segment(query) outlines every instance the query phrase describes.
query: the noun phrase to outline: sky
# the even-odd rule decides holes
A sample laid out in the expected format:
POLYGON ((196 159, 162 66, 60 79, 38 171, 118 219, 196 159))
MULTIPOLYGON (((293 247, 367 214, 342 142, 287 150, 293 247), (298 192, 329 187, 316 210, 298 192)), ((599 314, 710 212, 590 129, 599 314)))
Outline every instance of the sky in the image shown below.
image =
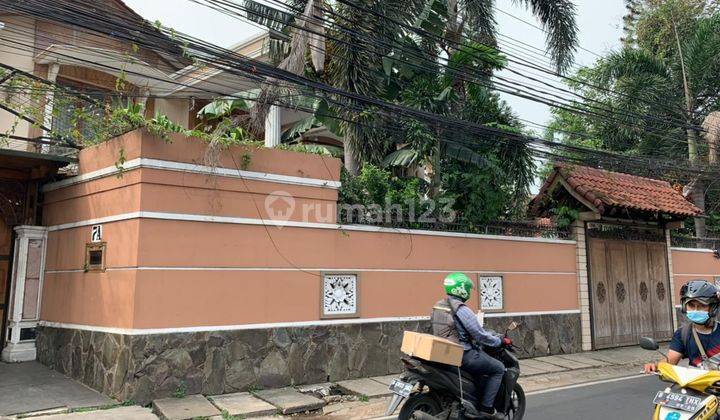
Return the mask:
MULTIPOLYGON (((232 18, 187 0, 125 0, 125 3, 149 21, 159 20, 164 25, 224 47, 228 47, 260 33, 262 29, 240 20, 232 18)), ((574 58, 577 65, 590 65, 596 60, 597 56, 619 47, 622 30, 622 17, 625 11, 623 0, 575 0, 580 46, 574 58)), ((544 67, 550 67, 548 56, 544 54, 545 46, 545 32, 520 20, 539 26, 538 22, 528 10, 510 0, 496 0, 495 4, 496 8, 495 17, 498 23, 500 47, 507 49, 509 54, 520 56, 544 67)), ((504 93, 502 96, 527 126, 541 135, 543 128, 528 122, 545 124, 552 118, 548 106, 504 93)), ((551 83, 560 85, 560 81, 543 73, 518 66, 515 68, 539 76, 551 83)), ((518 76, 507 71, 501 71, 498 76, 511 80, 517 80, 518 76)))

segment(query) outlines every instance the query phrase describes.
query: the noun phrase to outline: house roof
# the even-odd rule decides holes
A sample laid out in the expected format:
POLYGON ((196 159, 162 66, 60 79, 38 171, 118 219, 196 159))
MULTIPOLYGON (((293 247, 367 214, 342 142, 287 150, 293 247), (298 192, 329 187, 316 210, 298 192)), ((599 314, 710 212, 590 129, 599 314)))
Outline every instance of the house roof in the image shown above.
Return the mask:
POLYGON ((532 208, 536 211, 542 204, 543 199, 552 193, 557 185, 562 184, 575 197, 601 214, 610 208, 622 208, 653 213, 661 213, 679 216, 697 216, 703 212, 689 201, 678 191, 673 188, 668 182, 649 178, 582 166, 558 163, 554 165, 554 169, 543 185, 531 204, 532 208))

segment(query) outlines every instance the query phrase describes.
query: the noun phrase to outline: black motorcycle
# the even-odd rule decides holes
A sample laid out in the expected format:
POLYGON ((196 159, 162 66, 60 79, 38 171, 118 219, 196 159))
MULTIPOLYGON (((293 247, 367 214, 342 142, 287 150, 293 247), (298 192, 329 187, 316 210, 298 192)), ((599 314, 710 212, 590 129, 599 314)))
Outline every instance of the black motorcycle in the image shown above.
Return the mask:
MULTIPOLYGON (((478 397, 477 386, 472 376, 457 367, 440 363, 423 360, 409 356, 401 359, 407 371, 390 385, 390 390, 395 394, 385 414, 390 415, 405 401, 398 416, 398 420, 417 419, 436 419, 440 420, 455 419, 472 419, 477 417, 478 397)), ((520 372, 518 359, 514 356, 515 348, 508 339, 509 343, 495 348, 485 347, 483 351, 502 362, 506 367, 506 372, 493 406, 509 420, 521 420, 524 416, 526 401, 523 389, 517 382, 520 372)), ((519 325, 513 321, 505 332, 506 339, 509 332, 519 325)))

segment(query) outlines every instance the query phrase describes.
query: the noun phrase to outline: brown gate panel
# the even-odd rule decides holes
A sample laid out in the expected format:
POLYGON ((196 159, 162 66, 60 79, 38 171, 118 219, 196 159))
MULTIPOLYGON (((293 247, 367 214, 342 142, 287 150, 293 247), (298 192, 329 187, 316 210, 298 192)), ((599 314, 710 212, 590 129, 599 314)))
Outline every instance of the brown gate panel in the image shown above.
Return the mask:
POLYGON ((649 270, 650 276, 649 294, 653 316, 653 323, 654 337, 659 340, 668 340, 672 338, 673 332, 672 312, 673 308, 669 285, 669 280, 666 244, 648 243, 648 252, 650 264, 649 270))
POLYGON ((596 347, 611 347, 613 344, 613 330, 612 325, 614 321, 611 305, 610 289, 607 277, 607 270, 606 251, 604 241, 600 239, 591 239, 589 250, 589 271, 592 281, 591 286, 591 294, 593 313, 594 339, 596 347))
POLYGON ((614 317, 614 323, 610 325, 613 330, 614 345, 627 345, 636 344, 635 335, 635 319, 634 306, 632 301, 631 286, 632 279, 630 273, 627 255, 626 243, 615 241, 606 241, 606 247, 609 278, 611 292, 610 294, 612 301, 611 305, 614 317))
POLYGON ((647 336, 653 337, 654 333, 653 311, 649 299, 649 292, 650 276, 649 269, 648 248, 647 243, 639 242, 629 242, 626 244, 629 264, 631 275, 629 279, 629 299, 633 308, 632 312, 635 319, 636 332, 636 337, 647 336))
POLYGON ((636 344, 641 336, 649 336, 661 340, 669 339, 672 334, 672 318, 668 290, 669 278, 667 270, 667 256, 665 244, 658 242, 600 238, 588 238, 589 252, 588 270, 592 300, 591 304, 594 347, 603 348, 636 344))

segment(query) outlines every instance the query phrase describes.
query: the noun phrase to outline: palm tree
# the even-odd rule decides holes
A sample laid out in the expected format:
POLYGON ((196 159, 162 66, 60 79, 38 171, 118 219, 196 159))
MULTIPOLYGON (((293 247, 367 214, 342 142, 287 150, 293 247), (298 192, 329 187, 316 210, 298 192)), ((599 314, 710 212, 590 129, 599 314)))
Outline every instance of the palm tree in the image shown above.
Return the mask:
MULTIPOLYGON (((686 154, 691 163, 699 163, 701 154, 705 152, 704 145, 698 144, 699 128, 710 113, 719 109, 720 83, 720 13, 712 16, 699 18, 693 24, 685 37, 675 36, 666 50, 674 49, 673 53, 656 54, 644 48, 626 47, 599 60, 594 68, 581 70, 580 77, 591 83, 579 89, 585 97, 602 103, 603 108, 615 110, 615 115, 601 115, 597 117, 582 117, 592 135, 598 138, 604 148, 625 152, 661 155, 666 158, 677 158, 678 153, 686 154), (647 118, 648 114, 657 118, 647 118)), ((705 210, 703 179, 695 179, 690 181, 693 186, 693 200, 698 207, 705 210)), ((695 218, 696 236, 703 237, 706 231, 704 218, 695 218)), ((569 123, 571 118, 556 113, 556 122, 563 119, 569 123)), ((667 24, 671 33, 676 26, 674 21, 669 20, 667 24)), ((584 106, 588 107, 589 103, 586 99, 584 106)))
MULTIPOLYGON (((395 74, 387 71, 391 55, 395 54, 396 59, 409 49, 417 53, 411 58, 428 70, 438 69, 441 57, 452 57, 469 44, 484 47, 497 45, 493 0, 288 0, 288 5, 295 13, 291 14, 252 0, 245 0, 248 18, 271 29, 271 56, 276 59, 279 67, 300 74, 310 69, 313 76, 345 91, 373 97, 387 97, 388 78, 392 78, 395 74)), ((345 107, 333 110, 324 105, 324 111, 331 110, 341 117, 340 132, 345 141, 345 167, 355 175, 363 162, 379 162, 388 153, 388 140, 385 131, 378 126, 371 110, 359 113, 350 109, 356 104, 350 103, 345 107)), ((569 0, 512 0, 531 9, 547 32, 547 48, 558 70, 563 71, 571 64, 577 41, 574 4, 569 0)), ((462 65, 463 69, 484 77, 494 69, 485 63, 472 62, 462 65)), ((452 88, 460 99, 467 97, 467 84, 455 83, 452 88)), ((453 111, 462 109, 462 101, 454 101, 453 111)), ((464 150, 458 157, 467 156, 464 150)))

